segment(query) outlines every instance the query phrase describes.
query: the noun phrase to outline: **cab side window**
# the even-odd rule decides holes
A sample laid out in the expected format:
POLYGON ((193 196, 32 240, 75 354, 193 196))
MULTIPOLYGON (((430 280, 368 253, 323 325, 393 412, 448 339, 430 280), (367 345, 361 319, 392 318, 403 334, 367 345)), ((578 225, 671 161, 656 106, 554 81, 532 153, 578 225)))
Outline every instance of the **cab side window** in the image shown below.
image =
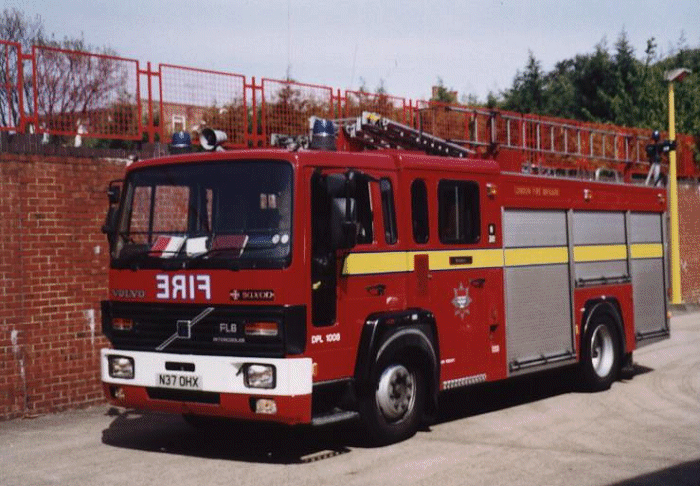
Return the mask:
POLYGON ((390 180, 386 178, 380 179, 380 188, 385 238, 386 243, 391 244, 395 244, 397 241, 397 233, 396 216, 392 185, 390 180))
POLYGON ((374 241, 373 224, 373 214, 369 181, 358 181, 357 185, 356 200, 359 227, 358 229, 357 244, 370 244, 374 241))
POLYGON ((440 242, 447 244, 465 244, 476 243, 480 237, 480 223, 479 188, 477 183, 469 181, 441 180, 438 185, 438 220, 440 242))
POLYGON ((413 237, 415 242, 419 244, 427 243, 429 239, 428 200, 426 182, 422 179, 415 179, 411 186, 411 201, 412 219, 413 237))

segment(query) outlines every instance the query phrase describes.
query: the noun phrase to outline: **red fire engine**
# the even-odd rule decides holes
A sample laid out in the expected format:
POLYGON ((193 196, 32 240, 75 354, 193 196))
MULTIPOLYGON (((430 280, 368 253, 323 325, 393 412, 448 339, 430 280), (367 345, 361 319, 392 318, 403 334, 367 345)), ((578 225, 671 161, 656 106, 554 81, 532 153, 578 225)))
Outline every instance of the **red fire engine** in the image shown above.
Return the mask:
MULTIPOLYGON (((110 185, 110 210, 105 227, 111 245, 110 297, 102 303, 103 330, 113 347, 102 350, 102 379, 107 397, 116 405, 177 413, 191 419, 210 416, 300 424, 323 424, 359 416, 377 442, 392 442, 410 437, 436 406, 439 392, 573 364, 588 389, 607 389, 636 348, 668 337, 665 188, 502 172, 495 161, 472 159, 465 148, 365 113, 358 121, 341 126, 339 147, 366 144, 399 146, 405 150, 352 151, 263 149, 187 154, 137 162, 128 167, 124 183, 110 185)), ((336 145, 334 139, 315 137, 329 149, 336 145)))

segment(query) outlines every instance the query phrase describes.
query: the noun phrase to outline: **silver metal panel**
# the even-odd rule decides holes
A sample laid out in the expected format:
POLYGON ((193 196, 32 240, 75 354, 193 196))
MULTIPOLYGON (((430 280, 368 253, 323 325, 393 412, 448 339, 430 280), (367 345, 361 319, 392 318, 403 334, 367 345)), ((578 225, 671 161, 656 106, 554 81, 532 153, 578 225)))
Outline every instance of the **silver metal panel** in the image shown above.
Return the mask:
POLYGON ((566 211, 523 210, 519 209, 505 209, 503 217, 503 224, 504 246, 508 248, 549 246, 565 246, 567 242, 566 211))
POLYGON ((594 262, 576 263, 575 270, 576 278, 585 280, 594 279, 599 279, 603 278, 608 279, 616 279, 629 277, 628 272, 628 264, 627 260, 618 260, 614 261, 604 261, 594 262))
POLYGON ((631 236, 632 232, 631 225, 632 227, 631 220, 631 215, 632 215, 631 211, 627 211, 625 214, 626 236, 628 244, 627 251, 627 266, 630 277, 631 277, 632 261, 632 253, 629 245, 631 244, 632 238, 631 236))
POLYGON ((631 243, 656 243, 662 241, 662 216, 657 213, 632 213, 630 218, 631 222, 631 243))
POLYGON ((575 245, 599 244, 626 244, 625 217, 623 212, 583 211, 574 211, 574 241, 575 245))
POLYGON ((569 256, 568 268, 569 272, 569 296, 571 305, 570 306, 570 322, 571 342, 574 347, 577 339, 575 321, 576 323, 576 316, 574 307, 576 286, 576 281, 575 262, 573 257, 574 253, 573 224, 574 210, 570 209, 566 212, 568 248, 569 256))
POLYGON ((569 285, 569 271, 568 264, 524 267, 505 268, 506 294, 506 331, 508 362, 529 360, 573 351, 571 327, 571 315, 569 285))
POLYGON ((559 359, 549 360, 543 360, 535 366, 509 369, 508 376, 511 377, 528 374, 535 372, 540 372, 546 370, 568 366, 577 362, 575 353, 571 353, 569 357, 563 356, 559 359))
POLYGON ((663 259, 635 259, 632 263, 632 275, 635 325, 635 332, 638 336, 668 329, 666 311, 663 259))

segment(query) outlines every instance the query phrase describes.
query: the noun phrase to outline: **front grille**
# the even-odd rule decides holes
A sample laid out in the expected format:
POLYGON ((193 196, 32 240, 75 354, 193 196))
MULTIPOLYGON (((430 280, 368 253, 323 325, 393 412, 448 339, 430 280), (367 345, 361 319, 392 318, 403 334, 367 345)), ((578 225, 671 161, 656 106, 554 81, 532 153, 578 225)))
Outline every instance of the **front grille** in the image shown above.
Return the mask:
POLYGON ((305 329, 305 307, 253 306, 225 306, 215 307, 214 311, 186 330, 186 322, 190 321, 205 310, 208 306, 175 304, 168 305, 114 302, 105 301, 102 306, 103 316, 103 332, 116 349, 140 351, 160 351, 165 353, 262 357, 281 357, 287 354, 297 354, 303 351, 306 336, 305 329), (275 338, 244 336, 244 323, 258 321, 273 321, 279 323, 280 335, 275 338), (112 318, 129 319, 134 323, 129 330, 113 329, 112 318))
POLYGON ((149 399, 161 400, 209 404, 217 405, 220 404, 220 393, 185 390, 181 390, 161 388, 148 388, 146 389, 149 399))

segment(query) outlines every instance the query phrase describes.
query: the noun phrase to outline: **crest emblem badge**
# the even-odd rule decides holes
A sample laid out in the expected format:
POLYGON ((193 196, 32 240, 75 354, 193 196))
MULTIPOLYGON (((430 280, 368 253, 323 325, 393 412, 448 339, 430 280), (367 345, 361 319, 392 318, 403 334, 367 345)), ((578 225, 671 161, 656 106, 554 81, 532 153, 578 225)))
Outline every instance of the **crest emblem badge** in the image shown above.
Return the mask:
POLYGON ((459 287, 454 289, 454 297, 451 302, 455 308, 455 315, 458 316, 463 320, 466 315, 470 313, 469 309, 469 305, 472 301, 468 293, 468 286, 466 289, 461 281, 459 287))

